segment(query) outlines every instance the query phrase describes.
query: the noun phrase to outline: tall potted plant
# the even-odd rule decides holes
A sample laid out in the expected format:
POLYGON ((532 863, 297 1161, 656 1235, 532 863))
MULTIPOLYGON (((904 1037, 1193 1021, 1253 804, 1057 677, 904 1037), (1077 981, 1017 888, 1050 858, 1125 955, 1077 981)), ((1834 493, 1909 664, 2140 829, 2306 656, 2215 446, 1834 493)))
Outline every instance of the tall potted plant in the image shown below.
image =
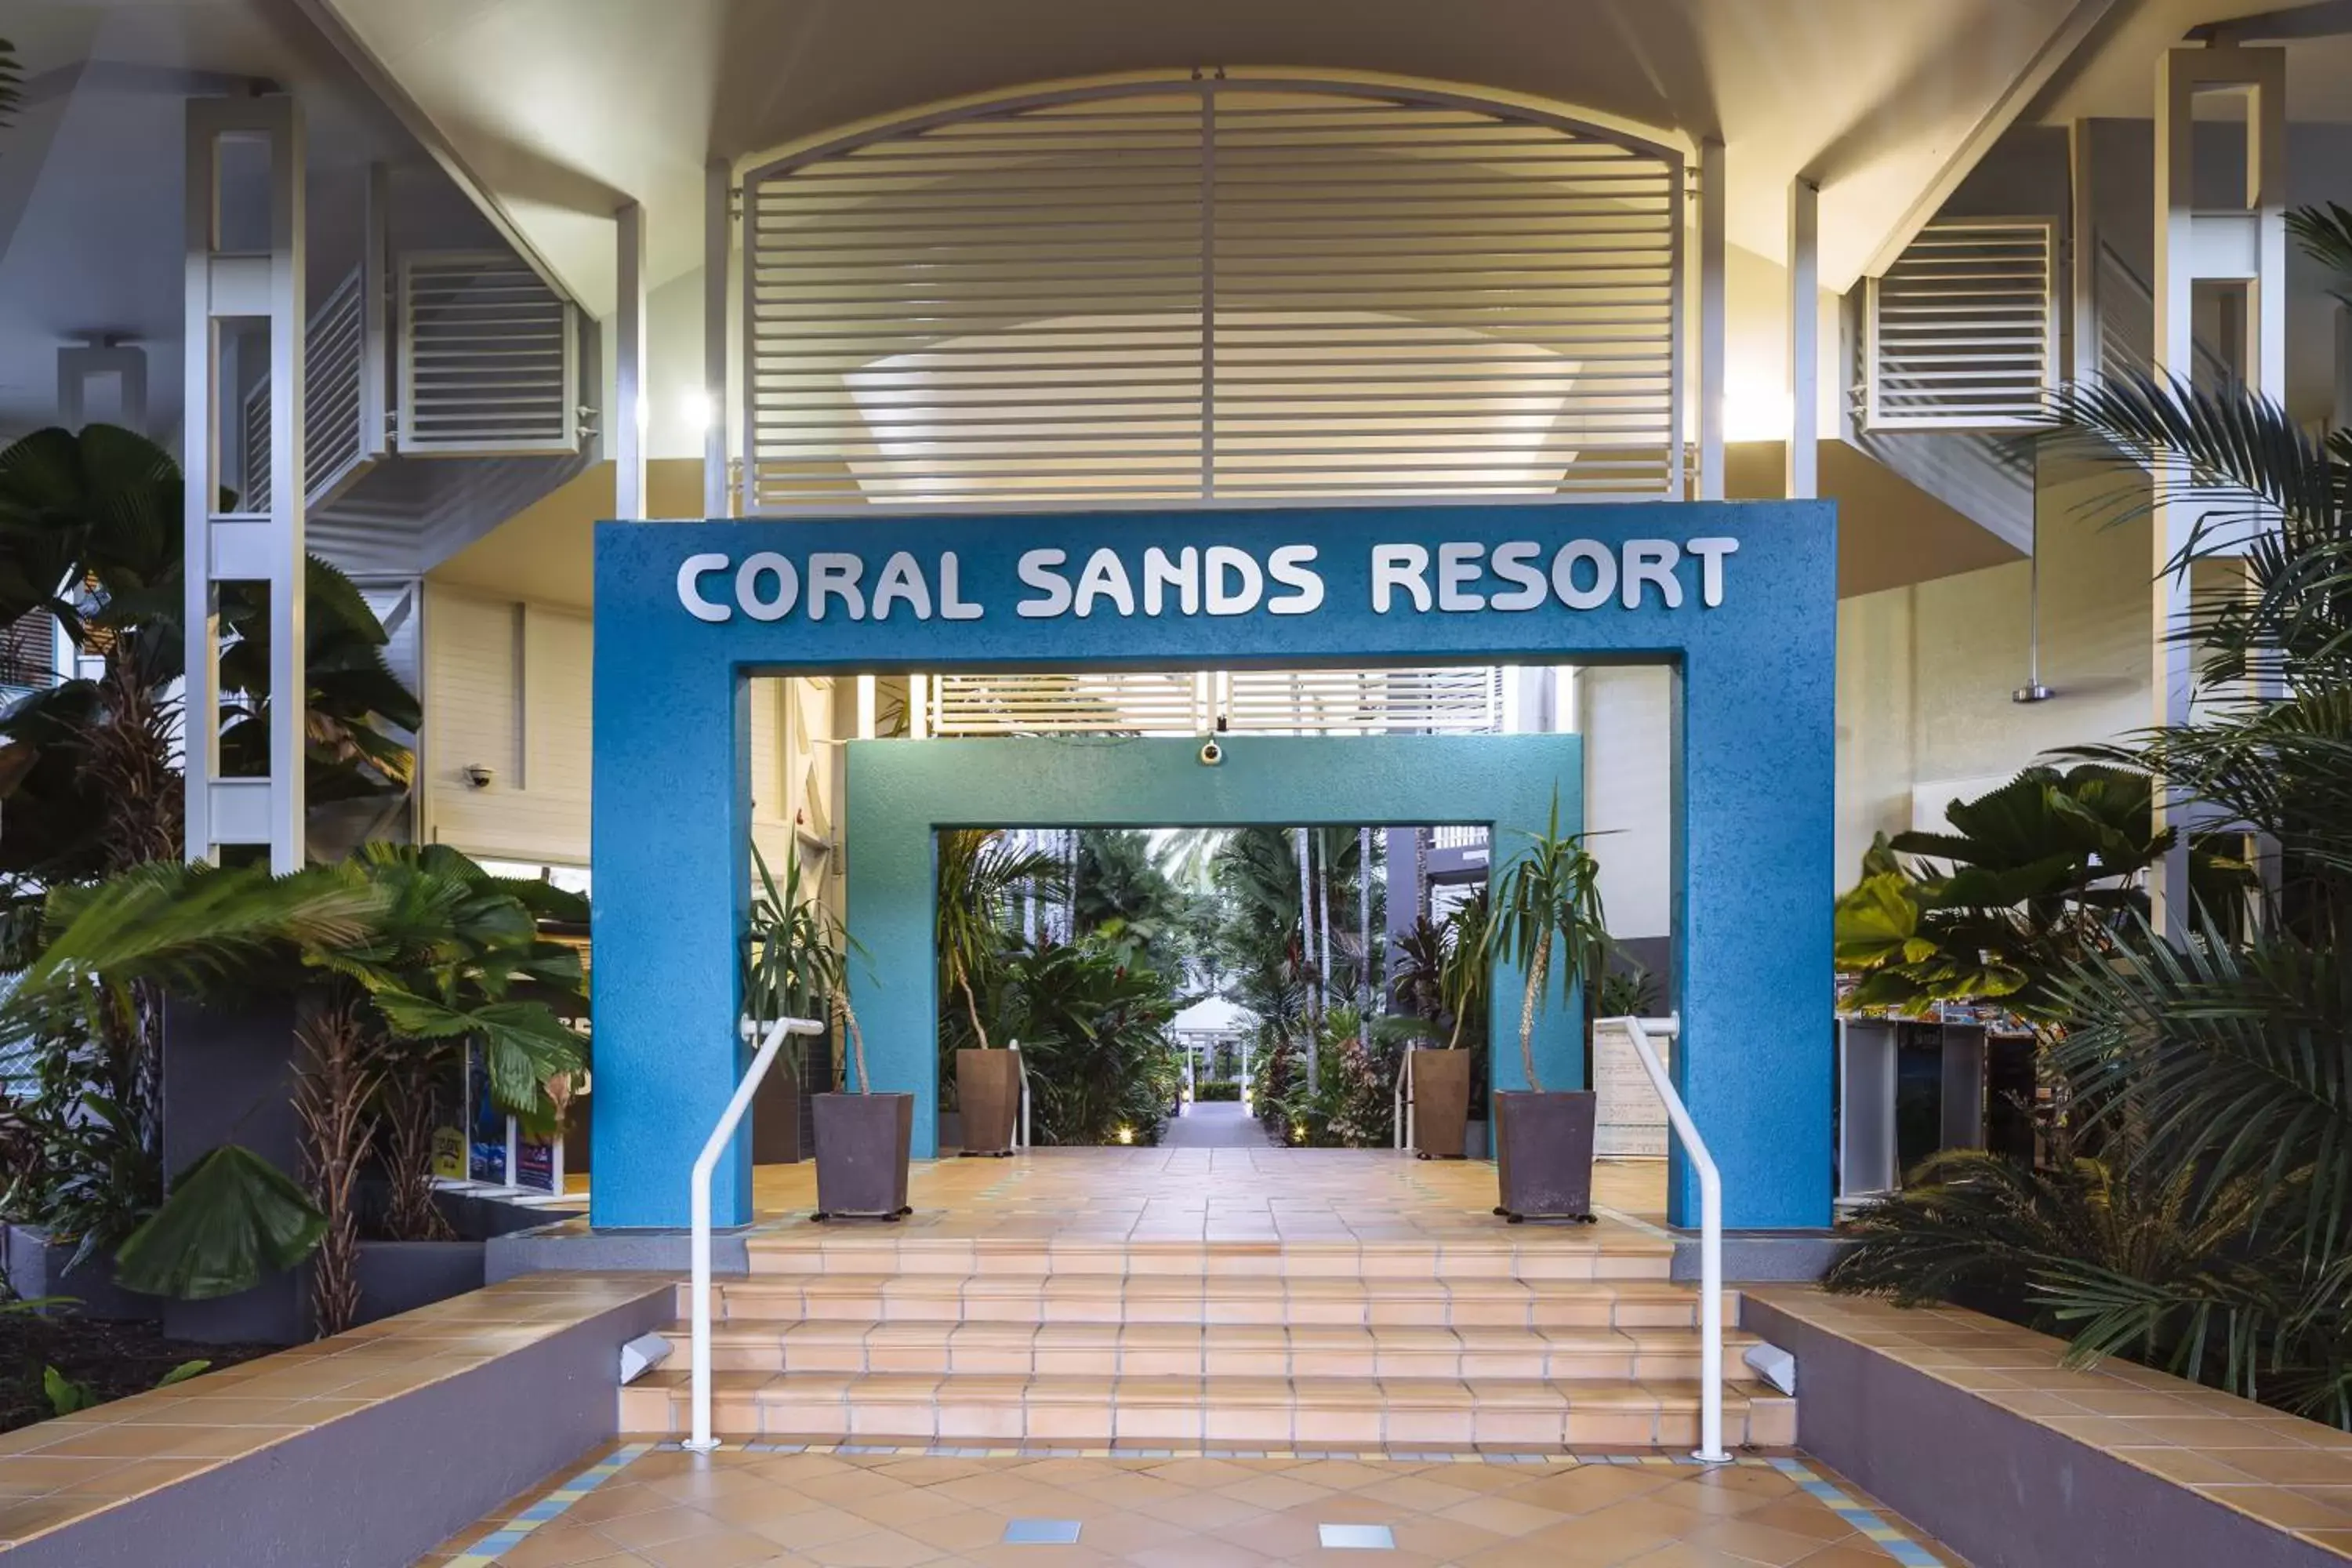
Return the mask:
POLYGON ((849 937, 837 918, 815 900, 800 897, 796 856, 789 861, 782 907, 759 932, 752 972, 759 983, 747 990, 747 1006, 777 1016, 827 1017, 844 1028, 851 1044, 849 1089, 814 1095, 812 1106, 818 1205, 812 1218, 869 1217, 896 1220, 911 1211, 908 1202, 913 1104, 910 1092, 873 1092, 861 1032, 848 996, 849 937))
POLYGON ((975 1044, 956 1051, 956 1079, 963 1155, 1008 1156, 1013 1151, 1020 1100, 1021 1061, 1016 1042, 1011 1049, 993 1048, 982 1016, 974 979, 1003 963, 1012 896, 1024 885, 1058 881, 1060 867, 1050 855, 1015 848, 1000 829, 959 829, 940 833, 938 842, 936 940, 942 980, 961 1002, 975 1044))
POLYGON ((1410 973, 1408 987, 1413 1000, 1433 1022, 1450 1019, 1444 1049, 1415 1045, 1409 1058, 1414 1144, 1422 1159, 1465 1158, 1473 1053, 1465 1047, 1466 1026, 1486 1010, 1487 993, 1487 898, 1483 889, 1437 922, 1423 918, 1400 945, 1410 973))
POLYGON ((1537 1012, 1548 1004, 1555 946, 1561 950, 1562 971, 1580 1016, 1588 1014, 1610 950, 1598 882, 1599 867, 1580 835, 1559 832, 1556 793, 1547 827, 1507 869, 1496 891, 1490 943, 1523 967, 1527 977, 1518 1033, 1527 1089, 1492 1096, 1500 1200, 1496 1212, 1516 1224, 1530 1216, 1589 1219, 1597 1100, 1591 1091, 1546 1091, 1536 1065, 1531 1038, 1537 1012))

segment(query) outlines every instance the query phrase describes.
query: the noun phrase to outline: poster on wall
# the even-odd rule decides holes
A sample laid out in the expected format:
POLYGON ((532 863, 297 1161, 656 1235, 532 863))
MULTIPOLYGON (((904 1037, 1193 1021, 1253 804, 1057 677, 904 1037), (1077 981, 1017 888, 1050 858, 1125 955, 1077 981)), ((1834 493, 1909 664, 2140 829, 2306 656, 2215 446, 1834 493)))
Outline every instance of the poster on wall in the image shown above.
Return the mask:
POLYGON ((499 1185, 511 1184, 508 1119, 497 1110, 489 1080, 485 1055, 478 1045, 468 1047, 467 1090, 468 1155, 467 1175, 473 1181, 499 1185))
MULTIPOLYGON (((1594 1026, 1594 1088, 1597 1095, 1595 1152, 1599 1157, 1663 1159, 1667 1156, 1669 1126, 1664 1108, 1649 1079, 1625 1025, 1617 1020, 1600 1020, 1594 1026)), ((1671 1072, 1673 1042, 1671 1037, 1654 1033, 1650 1037, 1663 1062, 1671 1072)))

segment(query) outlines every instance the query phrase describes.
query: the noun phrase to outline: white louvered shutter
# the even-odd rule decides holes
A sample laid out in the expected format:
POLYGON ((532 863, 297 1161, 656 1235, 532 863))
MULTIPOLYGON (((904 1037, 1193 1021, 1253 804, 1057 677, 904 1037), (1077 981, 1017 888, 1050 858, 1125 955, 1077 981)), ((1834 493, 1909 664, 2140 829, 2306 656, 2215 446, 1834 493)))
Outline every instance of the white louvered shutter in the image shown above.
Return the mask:
POLYGON ((2047 424, 2059 365, 2058 258, 2054 221, 2043 218, 2013 219, 1937 219, 1927 226, 1882 277, 1870 279, 1866 290, 1865 421, 1871 429, 2000 430, 2047 424))
POLYGON ((405 253, 399 260, 400 324, 398 447, 405 454, 467 456, 555 454, 577 451, 580 438, 577 337, 573 309, 520 258, 506 251, 405 253))

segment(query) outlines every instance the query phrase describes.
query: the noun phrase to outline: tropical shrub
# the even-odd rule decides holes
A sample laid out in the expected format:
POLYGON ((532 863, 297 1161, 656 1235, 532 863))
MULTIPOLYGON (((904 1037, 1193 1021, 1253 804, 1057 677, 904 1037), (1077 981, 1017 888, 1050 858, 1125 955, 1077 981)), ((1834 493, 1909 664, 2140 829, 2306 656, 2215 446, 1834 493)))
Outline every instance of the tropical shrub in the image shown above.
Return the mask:
POLYGON ((304 1134, 300 1183, 236 1144, 212 1151, 178 1176, 169 1197, 123 1241, 118 1253, 120 1282, 143 1293, 200 1298, 233 1293, 316 1255, 314 1301, 322 1332, 339 1331, 356 1310, 357 1184, 363 1171, 384 1167, 394 1192, 393 1211, 413 1228, 430 1209, 430 1166, 399 1158, 401 1147, 430 1146, 425 1137, 386 1138, 386 1121, 430 1112, 429 1084, 452 1078, 468 1043, 481 1051, 494 1100, 537 1128, 553 1126, 568 1080, 585 1066, 584 1042, 570 1023, 587 1011, 578 952, 538 935, 540 911, 577 918, 576 900, 544 883, 504 881, 447 847, 366 845, 351 859, 276 878, 259 867, 225 868, 165 861, 136 868, 97 886, 58 889, 49 896, 39 955, 24 972, 0 1016, 0 1026, 55 1036, 136 990, 199 1001, 278 995, 298 999, 296 1107, 304 1134))
MULTIPOLYGON (((2277 405, 2244 390, 2117 376, 2063 398, 2073 435, 2116 458, 2141 507, 2148 479, 2202 520, 2168 570, 2185 577, 2200 558, 2228 552, 2242 574, 2242 588, 2196 601, 2179 636, 2197 651, 2199 691, 2191 720, 2069 755, 2162 788, 2221 846, 2234 838, 2262 847, 2262 877, 2196 879, 2189 920, 2158 930, 2126 896, 2062 890, 2038 928, 2060 938, 2048 946, 2018 942, 1986 974, 2040 1012, 2057 1112, 2051 1168, 1984 1155, 1935 1164, 1920 1190, 1878 1205, 1861 1218, 1864 1243, 1831 1276, 1832 1286, 1922 1300, 1982 1291, 2070 1335, 2078 1357, 2123 1353, 2352 1429, 2352 967, 2343 957, 2352 916, 2352 431, 2313 436, 2277 405)), ((2306 250, 2352 280, 2352 214, 2333 208, 2294 215, 2306 250)), ((1921 981, 1959 986, 1966 962, 1921 981)), ((2155 841, 2124 821, 2126 844, 2155 841)))
POLYGON ((1008 1034, 1020 1040, 1029 1076, 1037 1142, 1058 1144, 1156 1143, 1181 1091, 1181 1062, 1165 1026, 1178 1009, 1173 989, 1154 970, 1126 967, 1112 949, 1096 938, 1073 942, 1020 949, 1007 963, 999 1015, 1008 1034))
POLYGON ((1243 1084, 1234 1079, 1216 1079, 1213 1080, 1196 1080, 1192 1099, 1197 1103, 1227 1103, 1239 1102, 1242 1098, 1243 1084))
MULTIPOLYGON (((20 971, 38 957, 53 895, 184 853, 180 745, 184 597, 182 478, 169 452, 135 432, 96 424, 78 432, 41 429, 0 451, 0 625, 31 615, 51 616, 95 673, 34 692, 0 711, 0 972, 20 971)), ((16 1162, 19 1217, 79 1244, 81 1255, 113 1250, 160 1201, 162 992, 150 983, 94 990, 86 1006, 53 1017, 30 1037, 37 1092, 18 1111, 33 1132, 33 1159, 16 1162)), ((397 812, 409 784, 413 756, 399 734, 422 723, 416 701, 383 661, 387 635, 355 587, 330 564, 312 559, 305 581, 307 790, 316 822, 355 806, 382 821, 397 812)), ((220 594, 221 771, 232 776, 266 772, 270 705, 267 600, 253 589, 229 584, 220 594)))

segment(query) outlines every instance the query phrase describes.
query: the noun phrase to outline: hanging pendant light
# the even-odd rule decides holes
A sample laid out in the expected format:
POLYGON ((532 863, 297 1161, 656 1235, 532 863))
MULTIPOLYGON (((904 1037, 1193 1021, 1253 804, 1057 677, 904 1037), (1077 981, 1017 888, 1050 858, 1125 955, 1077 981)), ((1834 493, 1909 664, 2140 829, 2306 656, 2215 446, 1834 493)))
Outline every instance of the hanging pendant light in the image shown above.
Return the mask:
POLYGON ((2027 681, 2011 691, 2012 701, 2019 704, 2032 704, 2049 700, 2056 695, 2054 690, 2042 683, 2040 674, 2039 574, 2040 568, 2038 486, 2029 543, 2029 640, 2027 681))

